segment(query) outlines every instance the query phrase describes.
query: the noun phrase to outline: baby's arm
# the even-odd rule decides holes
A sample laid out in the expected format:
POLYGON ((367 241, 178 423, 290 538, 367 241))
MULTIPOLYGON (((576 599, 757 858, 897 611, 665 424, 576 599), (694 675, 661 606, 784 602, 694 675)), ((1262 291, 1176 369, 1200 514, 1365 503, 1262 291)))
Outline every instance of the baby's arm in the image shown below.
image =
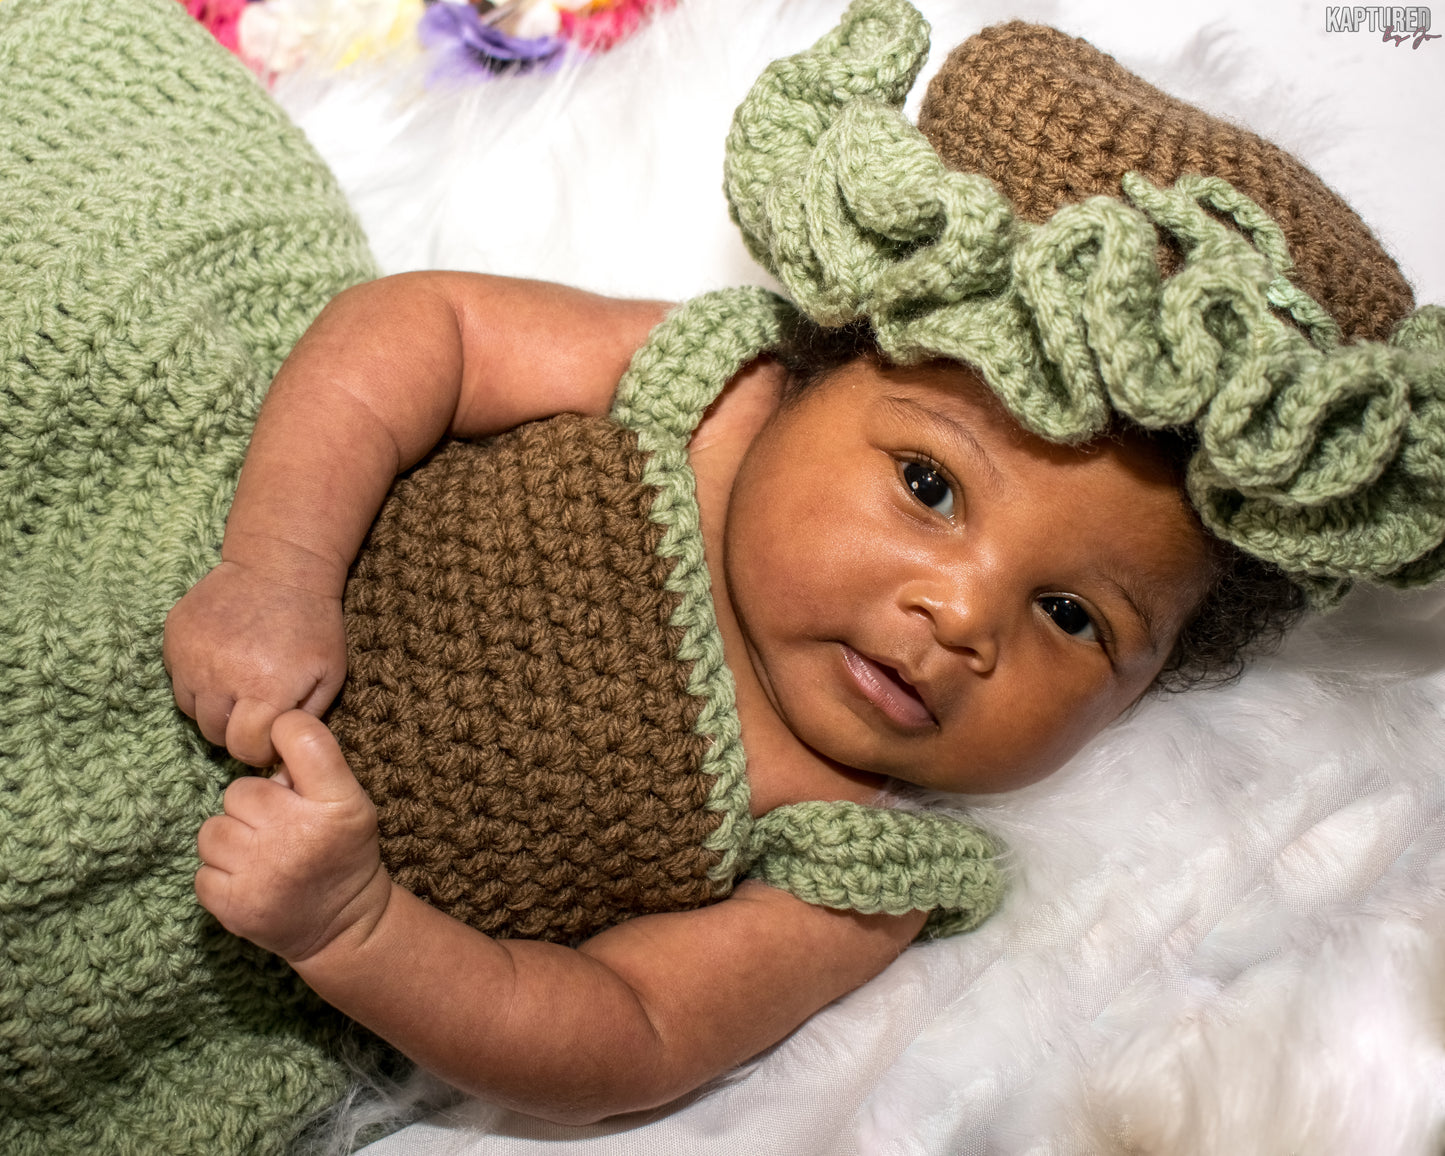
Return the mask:
POLYGON ((219 564, 176 605, 167 621, 164 652, 179 707, 197 719, 203 735, 244 761, 260 765, 274 761, 270 725, 281 712, 297 706, 319 715, 338 691, 346 668, 340 601, 348 569, 395 476, 421 459, 443 436, 480 437, 559 412, 606 413, 631 355, 666 310, 661 303, 610 299, 552 284, 457 273, 416 273, 381 279, 343 292, 325 308, 278 372, 259 415, 228 521, 219 564))
POLYGON ((518 1109, 572 1123, 664 1103, 744 1061, 789 1033, 812 1013, 882 970, 919 931, 924 916, 865 916, 811 906, 772 888, 745 882, 729 900, 696 911, 636 918, 595 937, 576 950, 539 942, 490 939, 428 906, 389 880, 377 855, 374 812, 324 725, 295 711, 277 720, 273 737, 286 765, 273 779, 239 779, 226 793, 226 815, 209 820, 199 836, 203 866, 195 879, 199 899, 231 930, 283 956, 318 994, 454 1085, 518 1109))

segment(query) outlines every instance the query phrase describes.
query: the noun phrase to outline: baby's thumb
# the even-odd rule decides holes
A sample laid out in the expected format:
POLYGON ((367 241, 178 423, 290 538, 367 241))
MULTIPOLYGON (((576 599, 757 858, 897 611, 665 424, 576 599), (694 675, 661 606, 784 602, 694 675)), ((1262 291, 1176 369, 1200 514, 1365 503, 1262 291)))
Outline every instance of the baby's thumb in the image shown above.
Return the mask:
POLYGON ((338 744, 325 724, 306 711, 297 709, 281 714, 271 726, 271 740, 281 759, 291 787, 303 798, 319 802, 339 801, 349 798, 361 789, 346 762, 338 744))

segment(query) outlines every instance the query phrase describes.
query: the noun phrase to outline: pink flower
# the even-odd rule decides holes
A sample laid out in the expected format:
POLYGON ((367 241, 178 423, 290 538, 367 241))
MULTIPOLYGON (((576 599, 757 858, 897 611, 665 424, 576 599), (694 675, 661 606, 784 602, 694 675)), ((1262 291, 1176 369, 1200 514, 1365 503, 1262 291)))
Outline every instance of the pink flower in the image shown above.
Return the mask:
POLYGON ((634 32, 654 8, 671 8, 677 0, 617 0, 612 4, 599 10, 595 4, 590 8, 577 11, 561 11, 560 16, 560 34, 586 51, 605 51, 634 32))
POLYGON ((239 54, 239 31, 240 15, 249 0, 181 0, 190 14, 204 25, 222 45, 234 53, 239 54))

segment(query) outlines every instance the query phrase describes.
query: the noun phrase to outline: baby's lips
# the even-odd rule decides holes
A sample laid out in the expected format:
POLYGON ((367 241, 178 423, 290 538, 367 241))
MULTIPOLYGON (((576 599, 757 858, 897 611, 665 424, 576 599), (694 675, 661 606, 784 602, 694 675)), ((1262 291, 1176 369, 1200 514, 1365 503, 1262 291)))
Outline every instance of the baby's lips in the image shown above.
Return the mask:
POLYGON ((849 646, 844 647, 845 662, 863 694, 885 715, 901 726, 916 727, 936 724, 936 720, 927 698, 926 691, 910 679, 901 665, 877 658, 849 646))
POLYGON ((906 663, 878 660, 880 664, 888 670, 899 684, 915 696, 928 712, 931 722, 937 723, 937 715, 933 707, 934 696, 929 681, 914 673, 906 663))

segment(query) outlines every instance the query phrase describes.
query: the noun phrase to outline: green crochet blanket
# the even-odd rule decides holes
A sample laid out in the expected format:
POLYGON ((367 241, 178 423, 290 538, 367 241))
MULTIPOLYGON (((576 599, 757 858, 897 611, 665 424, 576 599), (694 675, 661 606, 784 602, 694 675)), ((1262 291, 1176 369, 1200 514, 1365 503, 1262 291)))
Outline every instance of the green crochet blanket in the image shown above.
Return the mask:
MULTIPOLYGON (((314 997, 282 962, 225 933, 194 901, 195 834, 241 767, 216 755, 175 707, 160 650, 166 611, 218 558, 225 517, 258 406, 281 360, 331 295, 375 274, 365 241, 325 166, 249 75, 171 0, 0 0, 0 183, 0 1153, 267 1153, 287 1150, 303 1123, 347 1089, 346 1053, 374 1064, 390 1054, 314 997)), ((745 869, 812 902, 877 911, 937 907, 930 929, 939 935, 972 926, 997 904, 1000 884, 991 840, 956 820, 837 804, 800 804, 750 822, 736 717, 715 631, 685 450, 692 423, 739 365, 776 339, 782 301, 753 290, 699 298, 658 329, 621 386, 617 418, 644 436, 661 491, 668 557, 679 556, 691 693, 707 699, 698 722, 728 797, 719 894, 745 869)))
POLYGON ((348 1080, 336 1046, 346 1028, 279 963, 221 931, 193 900, 194 834, 236 769, 216 757, 175 709, 159 651, 165 612, 213 562, 254 411, 280 361, 324 302, 347 284, 375 275, 365 241, 324 165, 250 76, 171 0, 0 0, 0 391, 0 1153, 266 1153, 286 1149, 300 1120, 335 1099, 348 1080))

